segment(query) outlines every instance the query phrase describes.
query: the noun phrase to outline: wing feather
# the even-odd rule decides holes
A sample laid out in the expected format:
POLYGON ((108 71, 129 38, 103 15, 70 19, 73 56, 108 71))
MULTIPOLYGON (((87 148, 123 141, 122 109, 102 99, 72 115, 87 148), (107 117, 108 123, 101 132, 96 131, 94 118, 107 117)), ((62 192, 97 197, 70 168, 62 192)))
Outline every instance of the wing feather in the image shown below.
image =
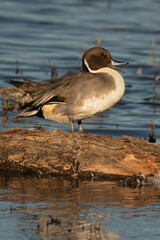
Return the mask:
POLYGON ((38 94, 36 98, 30 102, 22 106, 21 110, 23 110, 15 117, 17 118, 21 117, 28 116, 36 115, 39 111, 43 105, 49 103, 50 101, 53 103, 60 103, 60 102, 64 103, 65 100, 70 88, 77 80, 78 78, 79 80, 82 73, 83 75, 83 72, 76 72, 72 73, 67 75, 67 74, 54 83, 53 84, 52 86, 38 94))

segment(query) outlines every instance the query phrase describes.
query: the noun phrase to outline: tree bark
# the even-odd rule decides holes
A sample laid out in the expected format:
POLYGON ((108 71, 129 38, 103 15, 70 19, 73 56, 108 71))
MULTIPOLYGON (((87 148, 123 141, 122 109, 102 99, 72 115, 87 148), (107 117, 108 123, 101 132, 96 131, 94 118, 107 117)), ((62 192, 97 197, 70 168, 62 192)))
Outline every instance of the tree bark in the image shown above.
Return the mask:
POLYGON ((45 130, 23 130, 19 128, 14 128, 6 131, 0 132, 0 170, 21 172, 23 174, 27 173, 32 174, 30 173, 41 175, 58 175, 71 176, 76 178, 103 179, 119 179, 125 176, 129 176, 142 172, 145 174, 156 174, 160 169, 160 144, 150 143, 146 140, 142 139, 135 139, 124 135, 120 140, 107 135, 106 137, 95 135, 88 133, 81 134, 77 133, 68 133, 56 129, 52 132, 45 130))

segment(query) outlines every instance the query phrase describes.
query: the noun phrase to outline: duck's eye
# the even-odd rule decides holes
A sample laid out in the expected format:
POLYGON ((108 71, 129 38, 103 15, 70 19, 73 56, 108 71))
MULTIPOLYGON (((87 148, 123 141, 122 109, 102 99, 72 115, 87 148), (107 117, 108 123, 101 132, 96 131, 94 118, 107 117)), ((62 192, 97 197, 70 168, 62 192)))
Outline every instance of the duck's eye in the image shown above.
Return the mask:
POLYGON ((105 54, 103 53, 100 54, 102 55, 100 56, 105 57, 105 54))

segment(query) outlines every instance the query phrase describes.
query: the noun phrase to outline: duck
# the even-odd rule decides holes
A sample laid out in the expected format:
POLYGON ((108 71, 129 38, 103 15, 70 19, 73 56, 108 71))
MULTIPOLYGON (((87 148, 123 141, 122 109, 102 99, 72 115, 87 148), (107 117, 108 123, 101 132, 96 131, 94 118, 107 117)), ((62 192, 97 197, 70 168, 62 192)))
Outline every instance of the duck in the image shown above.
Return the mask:
POLYGON ((75 130, 73 122, 78 122, 79 133, 83 133, 82 120, 87 119, 95 115, 101 113, 115 105, 122 97, 125 91, 125 83, 123 78, 120 72, 124 72, 116 67, 118 66, 125 65, 129 62, 122 62, 113 60, 111 55, 109 51, 104 48, 100 47, 93 47, 84 52, 82 59, 82 69, 65 75, 55 82, 52 85, 41 92, 31 101, 22 106, 20 113, 15 118, 36 116, 62 123, 69 124, 70 126, 69 132, 74 132, 75 130))

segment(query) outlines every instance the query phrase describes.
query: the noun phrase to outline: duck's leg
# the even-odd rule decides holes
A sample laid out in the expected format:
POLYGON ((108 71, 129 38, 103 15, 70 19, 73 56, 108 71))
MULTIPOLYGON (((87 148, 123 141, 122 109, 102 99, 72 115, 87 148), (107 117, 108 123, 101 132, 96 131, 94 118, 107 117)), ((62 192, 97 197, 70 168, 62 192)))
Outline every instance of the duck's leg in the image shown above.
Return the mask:
POLYGON ((72 133, 76 130, 74 130, 73 120, 72 122, 72 118, 73 117, 69 116, 69 120, 70 128, 69 132, 72 133))
POLYGON ((78 123, 79 129, 79 133, 83 133, 83 129, 81 120, 77 121, 78 123))

